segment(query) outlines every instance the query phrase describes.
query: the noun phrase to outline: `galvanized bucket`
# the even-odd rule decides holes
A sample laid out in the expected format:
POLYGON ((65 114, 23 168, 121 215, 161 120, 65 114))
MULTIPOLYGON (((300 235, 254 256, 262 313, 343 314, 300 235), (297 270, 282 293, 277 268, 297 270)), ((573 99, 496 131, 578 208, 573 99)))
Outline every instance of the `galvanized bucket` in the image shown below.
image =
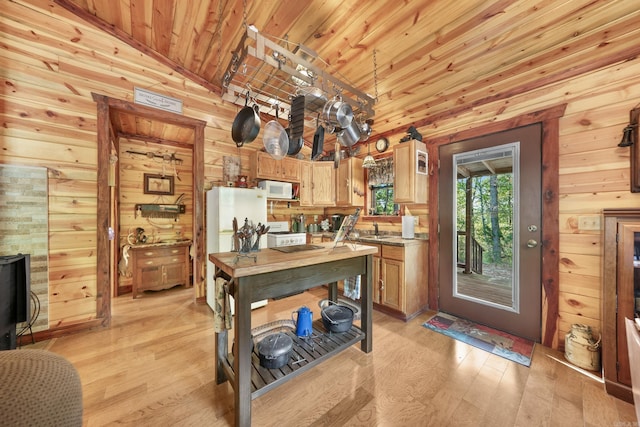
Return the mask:
POLYGON ((600 356, 601 338, 594 339, 592 331, 590 326, 581 324, 572 324, 571 329, 565 336, 565 358, 573 364, 581 368, 593 371, 600 371, 601 367, 600 362, 600 356))

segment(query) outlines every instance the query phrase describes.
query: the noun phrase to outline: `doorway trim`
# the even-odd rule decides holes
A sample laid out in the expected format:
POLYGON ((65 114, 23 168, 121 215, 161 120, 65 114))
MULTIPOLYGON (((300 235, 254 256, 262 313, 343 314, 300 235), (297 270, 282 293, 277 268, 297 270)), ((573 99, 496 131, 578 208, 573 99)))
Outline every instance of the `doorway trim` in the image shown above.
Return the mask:
POLYGON ((108 184, 111 138, 117 138, 110 119, 112 111, 123 111, 149 119, 193 128, 194 132, 192 172, 193 176, 192 190, 193 194, 193 219, 192 238, 195 256, 192 262, 193 274, 193 285, 196 299, 204 295, 204 178, 204 130, 207 122, 113 98, 103 95, 92 93, 93 100, 97 103, 97 149, 98 153, 97 174, 97 242, 96 254, 98 262, 96 276, 96 316, 105 327, 111 323, 111 279, 118 267, 108 262, 110 255, 110 243, 108 235, 110 204, 110 189, 108 184))
MULTIPOLYGON (((542 234, 541 243, 542 269, 541 276, 542 284, 541 343, 547 347, 558 348, 557 327, 559 312, 559 153, 559 118, 563 116, 567 106, 566 103, 502 121, 488 124, 448 135, 434 138, 427 141, 427 148, 430 159, 439 159, 439 146, 536 123, 542 123, 542 234)), ((429 249, 430 255, 428 261, 429 276, 428 281, 428 305, 431 310, 439 310, 438 295, 440 287, 439 277, 440 245, 438 203, 439 191, 438 170, 430 171, 429 181, 429 249)))

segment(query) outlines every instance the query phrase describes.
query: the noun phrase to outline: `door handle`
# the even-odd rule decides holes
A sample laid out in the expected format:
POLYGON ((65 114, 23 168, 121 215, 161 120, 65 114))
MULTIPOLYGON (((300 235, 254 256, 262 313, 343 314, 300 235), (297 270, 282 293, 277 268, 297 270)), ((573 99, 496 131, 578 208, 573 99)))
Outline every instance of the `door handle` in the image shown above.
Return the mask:
POLYGON ((538 244, 538 242, 537 241, 533 239, 529 239, 527 242, 527 247, 529 248, 533 248, 537 246, 538 244))

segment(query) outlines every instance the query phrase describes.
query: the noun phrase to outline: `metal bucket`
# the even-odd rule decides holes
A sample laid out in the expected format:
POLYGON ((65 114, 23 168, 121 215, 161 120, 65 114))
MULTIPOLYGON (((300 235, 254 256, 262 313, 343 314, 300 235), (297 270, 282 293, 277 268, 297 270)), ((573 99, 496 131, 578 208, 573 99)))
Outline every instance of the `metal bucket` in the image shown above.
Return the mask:
POLYGON ((565 358, 573 364, 584 369, 595 371, 600 371, 601 367, 600 362, 600 355, 601 339, 595 340, 590 326, 581 324, 572 324, 571 329, 565 336, 565 358))

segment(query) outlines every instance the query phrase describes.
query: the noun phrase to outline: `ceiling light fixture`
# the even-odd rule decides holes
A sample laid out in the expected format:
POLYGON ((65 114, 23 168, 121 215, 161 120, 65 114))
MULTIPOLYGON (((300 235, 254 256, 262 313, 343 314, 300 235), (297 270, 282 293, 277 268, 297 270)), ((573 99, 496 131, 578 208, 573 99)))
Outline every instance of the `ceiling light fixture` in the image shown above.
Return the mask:
POLYGON ((376 162, 373 156, 371 155, 370 150, 370 144, 367 144, 368 148, 368 152, 366 157, 364 158, 362 166, 364 168, 371 168, 376 167, 376 162))

